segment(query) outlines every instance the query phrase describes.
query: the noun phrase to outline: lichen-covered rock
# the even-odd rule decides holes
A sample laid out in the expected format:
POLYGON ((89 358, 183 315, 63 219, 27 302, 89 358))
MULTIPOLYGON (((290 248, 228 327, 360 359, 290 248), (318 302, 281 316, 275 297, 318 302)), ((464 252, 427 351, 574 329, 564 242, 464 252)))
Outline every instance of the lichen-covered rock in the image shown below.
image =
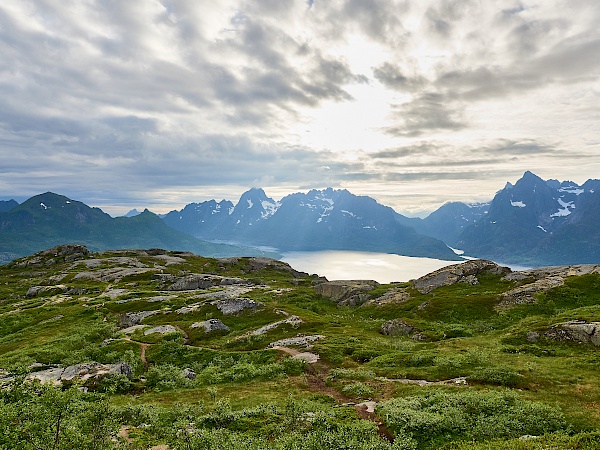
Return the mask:
POLYGON ((150 316, 161 313, 157 310, 152 311, 130 312, 120 315, 120 327, 125 328, 140 324, 141 321, 150 316))
POLYGON ((232 277, 225 277, 207 274, 191 274, 181 277, 177 277, 170 274, 155 274, 153 278, 166 284, 171 283, 170 285, 166 286, 166 290, 172 291, 202 290, 220 286, 249 284, 249 281, 244 279, 232 277))
POLYGON ((210 303, 215 306, 225 315, 236 314, 246 309, 256 310, 259 306, 263 306, 263 304, 255 300, 247 298, 236 298, 232 299, 225 299, 212 302, 210 303))
POLYGON ((412 325, 410 325, 401 319, 394 319, 386 322, 381 326, 379 331, 381 334, 394 336, 401 335, 408 335, 412 333, 415 329, 412 325))
POLYGON ((357 306, 366 303, 370 298, 368 292, 380 284, 375 281, 369 280, 334 280, 316 285, 315 288, 316 293, 329 298, 341 306, 357 306))
POLYGON ((496 307, 503 308, 523 304, 531 304, 536 302, 535 294, 546 291, 550 289, 564 285, 564 278, 557 276, 552 276, 540 279, 535 281, 510 290, 504 293, 499 296, 500 302, 496 307))
POLYGON ((224 324, 221 320, 217 319, 211 319, 201 322, 196 322, 191 325, 191 328, 203 328, 206 334, 215 331, 229 331, 229 327, 224 324))
POLYGON ((65 368, 61 367, 52 368, 36 372, 30 373, 24 380, 31 381, 37 380, 43 383, 51 383, 59 385, 63 382, 71 382, 75 380, 85 381, 91 378, 99 378, 107 375, 116 374, 122 374, 130 378, 132 377, 132 367, 125 363, 109 364, 103 364, 93 361, 91 362, 73 365, 65 368))
POLYGON ((195 371, 189 368, 184 368, 182 371, 182 375, 186 378, 190 380, 195 380, 195 379, 197 375, 195 371))
POLYGON ((478 284, 477 275, 482 274, 506 274, 512 272, 509 268, 501 266, 491 261, 485 260, 471 260, 460 264, 452 265, 445 267, 412 281, 414 287, 422 294, 426 294, 440 287, 452 285, 456 283, 463 282, 471 284, 478 284))
POLYGON ((68 291, 68 286, 60 284, 62 285, 42 286, 33 286, 29 288, 26 294, 26 297, 35 297, 39 295, 52 295, 62 293, 68 291))
POLYGON ((325 338, 321 335, 299 335, 295 337, 283 339, 273 342, 268 345, 268 348, 280 347, 295 346, 303 346, 309 348, 311 343, 317 340, 325 338))
POLYGON ((66 244, 57 246, 50 249, 39 252, 33 255, 16 260, 12 263, 17 267, 34 267, 47 266, 62 262, 66 262, 73 261, 85 258, 89 255, 89 251, 85 246, 72 244, 66 244))
POLYGON ((512 272, 503 277, 504 280, 515 281, 521 281, 527 279, 531 279, 538 280, 550 277, 559 277, 563 278, 573 276, 579 276, 589 274, 600 273, 600 265, 594 264, 580 264, 582 265, 559 266, 550 266, 512 272))
POLYGON ((153 333, 163 334, 174 333, 178 332, 177 328, 171 325, 162 325, 155 327, 151 328, 144 331, 144 335, 155 334, 153 333))
POLYGON ((401 303, 405 302, 410 299, 410 294, 406 288, 391 288, 381 296, 377 298, 368 301, 367 304, 382 305, 397 303, 401 303))
POLYGON ((587 344, 592 344, 595 346, 600 346, 600 322, 589 322, 581 320, 573 320, 568 322, 555 325, 548 330, 545 334, 546 336, 559 341, 568 341, 587 344))

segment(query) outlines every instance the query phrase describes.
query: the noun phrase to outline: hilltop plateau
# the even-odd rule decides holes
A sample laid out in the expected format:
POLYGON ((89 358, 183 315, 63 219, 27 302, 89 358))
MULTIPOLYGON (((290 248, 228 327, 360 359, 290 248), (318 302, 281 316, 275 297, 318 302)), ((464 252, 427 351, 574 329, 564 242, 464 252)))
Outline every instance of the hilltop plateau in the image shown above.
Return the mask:
POLYGON ((339 281, 299 272, 285 263, 261 257, 208 258, 188 253, 156 249, 92 252, 80 245, 63 245, 15 260, 0 269, 0 448, 123 449, 268 449, 311 449, 334 448, 371 449, 485 449, 598 448, 600 444, 600 386, 598 382, 600 334, 600 265, 559 266, 516 272, 481 259, 447 267, 410 282, 384 285, 369 280, 339 281))

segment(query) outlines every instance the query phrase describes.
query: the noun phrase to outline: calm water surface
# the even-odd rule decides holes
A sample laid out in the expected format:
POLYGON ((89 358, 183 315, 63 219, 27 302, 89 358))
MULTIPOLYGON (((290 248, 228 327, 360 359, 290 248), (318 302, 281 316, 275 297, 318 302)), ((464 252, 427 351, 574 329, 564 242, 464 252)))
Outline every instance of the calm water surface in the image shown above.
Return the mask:
POLYGON ((374 280, 380 283, 400 282, 414 279, 446 266, 459 263, 455 261, 449 261, 427 258, 400 256, 393 254, 349 251, 318 251, 314 252, 289 252, 283 253, 282 261, 289 263, 294 269, 312 274, 316 273, 331 280, 368 279, 374 280))

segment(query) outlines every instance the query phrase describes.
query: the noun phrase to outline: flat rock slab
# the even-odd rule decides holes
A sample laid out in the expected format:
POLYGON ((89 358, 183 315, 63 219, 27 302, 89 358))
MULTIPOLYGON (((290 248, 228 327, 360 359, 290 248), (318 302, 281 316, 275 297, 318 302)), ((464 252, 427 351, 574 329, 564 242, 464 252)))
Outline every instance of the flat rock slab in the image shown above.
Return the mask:
POLYGON ((320 339, 322 339, 325 337, 321 335, 308 335, 304 336, 300 335, 292 338, 283 339, 273 342, 268 345, 268 348, 280 347, 297 346, 303 346, 307 347, 313 342, 320 339))
POLYGON ((110 289, 101 294, 99 297, 107 297, 113 300, 119 297, 120 296, 128 294, 130 291, 127 289, 110 289))
POLYGON ((255 310, 259 307, 264 305, 256 300, 254 300, 247 298, 235 298, 231 299, 216 300, 210 303, 215 306, 225 315, 236 314, 242 311, 248 309, 255 310))
POLYGON ((237 339, 242 339, 246 338, 250 336, 255 336, 262 335, 273 329, 274 329, 282 325, 287 324, 295 327, 304 322, 297 316, 293 315, 283 320, 271 323, 257 329, 244 334, 237 339))
POLYGON ((224 289, 216 291, 199 294, 192 298, 207 299, 229 299, 236 298, 240 297, 253 290, 253 287, 249 286, 229 285, 231 286, 225 286, 224 289))
POLYGON ((158 280, 167 285, 165 289, 169 291, 183 291, 205 289, 221 286, 249 284, 249 281, 244 279, 233 277, 224 277, 216 275, 204 274, 192 274, 181 277, 179 277, 169 274, 154 274, 153 279, 158 280))
POLYGON ((108 364, 103 364, 93 361, 91 362, 73 365, 65 368, 61 367, 49 369, 31 373, 24 380, 31 381, 37 380, 43 383, 52 383, 59 386, 62 382, 71 382, 77 379, 83 381, 93 378, 98 378, 106 375, 115 374, 121 374, 132 377, 132 368, 127 363, 108 364))
POLYGON ((155 333, 162 334, 174 333, 178 332, 178 329, 171 325, 162 325, 155 327, 151 328, 144 331, 144 335, 155 334, 155 333))

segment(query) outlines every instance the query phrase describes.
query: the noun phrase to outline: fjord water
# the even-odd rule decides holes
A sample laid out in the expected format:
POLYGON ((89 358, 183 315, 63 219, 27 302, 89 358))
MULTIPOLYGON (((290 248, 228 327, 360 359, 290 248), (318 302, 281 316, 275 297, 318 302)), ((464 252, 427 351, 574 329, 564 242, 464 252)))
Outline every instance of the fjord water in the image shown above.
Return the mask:
POLYGON ((288 263, 297 270, 326 277, 330 280, 369 279, 374 280, 380 283, 400 282, 414 279, 446 266, 459 263, 455 261, 449 261, 420 257, 410 257, 383 253, 350 251, 329 251, 299 252, 285 252, 281 260, 288 263))

